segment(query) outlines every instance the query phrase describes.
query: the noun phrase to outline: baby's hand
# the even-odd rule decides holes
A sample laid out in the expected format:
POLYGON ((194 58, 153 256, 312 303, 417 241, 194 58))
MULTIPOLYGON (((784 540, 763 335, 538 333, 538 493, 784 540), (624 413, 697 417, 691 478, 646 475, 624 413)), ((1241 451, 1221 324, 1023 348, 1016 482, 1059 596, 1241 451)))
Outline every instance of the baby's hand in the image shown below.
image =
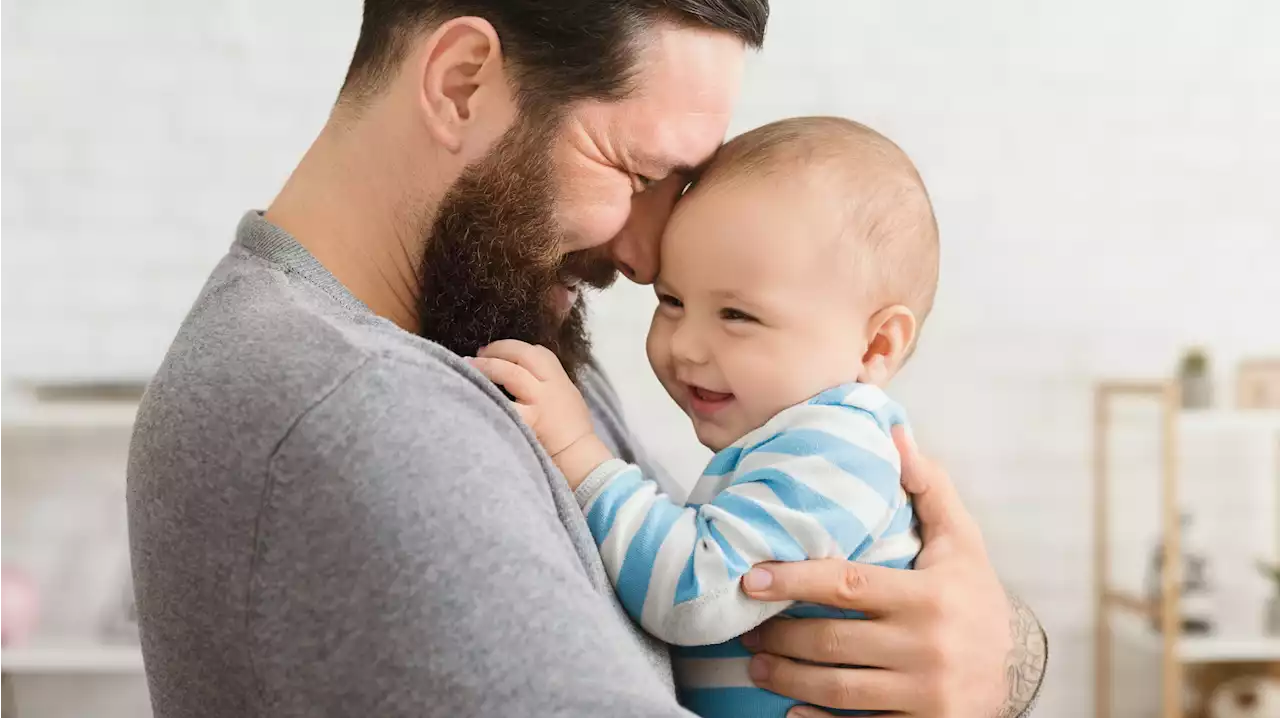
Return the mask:
POLYGON ((481 349, 471 363, 488 378, 506 389, 516 400, 514 407, 574 487, 593 469, 612 456, 595 435, 591 415, 584 399, 567 374, 556 356, 546 348, 515 340, 500 340, 481 349))

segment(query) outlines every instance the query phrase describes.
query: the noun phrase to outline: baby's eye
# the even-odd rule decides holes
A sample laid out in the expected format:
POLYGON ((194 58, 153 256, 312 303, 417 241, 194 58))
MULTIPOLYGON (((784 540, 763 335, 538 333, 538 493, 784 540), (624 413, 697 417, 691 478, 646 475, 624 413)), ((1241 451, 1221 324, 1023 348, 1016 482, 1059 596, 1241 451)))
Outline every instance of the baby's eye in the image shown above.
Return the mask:
POLYGON ((739 322, 760 323, 757 318, 743 311, 733 308, 724 308, 720 313, 722 320, 733 322, 739 322))
POLYGON ((677 298, 668 294, 659 294, 658 297, 659 303, 666 306, 674 308, 682 308, 683 306, 682 302, 677 298))

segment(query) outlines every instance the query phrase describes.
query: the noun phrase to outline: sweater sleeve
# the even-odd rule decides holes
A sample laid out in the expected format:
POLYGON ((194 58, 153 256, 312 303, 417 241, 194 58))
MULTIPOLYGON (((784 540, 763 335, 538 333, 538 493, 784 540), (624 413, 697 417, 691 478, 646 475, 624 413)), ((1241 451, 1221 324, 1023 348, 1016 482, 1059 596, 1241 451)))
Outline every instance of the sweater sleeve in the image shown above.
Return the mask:
POLYGON ((607 570, 627 611, 649 632, 676 645, 711 645, 739 636, 790 605, 784 602, 761 602, 746 597, 737 583, 755 563, 832 557, 857 558, 887 528, 901 503, 899 458, 891 440, 870 415, 843 407, 798 406, 772 436, 749 448, 725 450, 713 460, 703 478, 724 481, 725 473, 716 474, 718 465, 732 466, 727 487, 706 504, 681 506, 668 499, 636 466, 619 461, 606 462, 584 481, 576 493, 607 570))

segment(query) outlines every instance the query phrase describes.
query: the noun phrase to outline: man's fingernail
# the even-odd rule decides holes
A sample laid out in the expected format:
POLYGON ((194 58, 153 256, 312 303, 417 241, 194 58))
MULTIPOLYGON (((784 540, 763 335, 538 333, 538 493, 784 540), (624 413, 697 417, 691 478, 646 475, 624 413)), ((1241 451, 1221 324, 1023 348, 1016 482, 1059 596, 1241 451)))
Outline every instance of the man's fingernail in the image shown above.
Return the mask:
POLYGON ((825 714, 813 708, 805 706, 798 706, 787 712, 787 718, 823 718, 825 714))
POLYGON ((772 583, 773 579, 771 573, 764 569, 756 567, 750 570, 743 580, 744 587, 749 591, 762 591, 768 589, 772 583))
POLYGON ((761 642, 758 632, 753 630, 741 636, 741 641, 744 646, 749 649, 754 650, 759 648, 761 642))
POLYGON ((752 658, 749 665, 749 675, 752 680, 758 682, 766 681, 769 677, 770 673, 770 669, 769 660, 764 656, 758 656, 752 658))

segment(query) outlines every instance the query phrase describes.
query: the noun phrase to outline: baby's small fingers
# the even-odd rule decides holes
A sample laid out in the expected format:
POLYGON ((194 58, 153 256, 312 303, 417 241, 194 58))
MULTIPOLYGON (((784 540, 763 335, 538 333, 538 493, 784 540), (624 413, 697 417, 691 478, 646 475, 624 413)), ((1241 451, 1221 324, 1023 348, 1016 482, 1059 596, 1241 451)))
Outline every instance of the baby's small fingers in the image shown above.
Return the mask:
POLYGON ((536 396, 540 382, 533 374, 526 369, 507 360, 488 357, 476 357, 468 360, 474 367, 493 382, 503 387, 520 402, 531 403, 536 396))
POLYGON ((565 372, 559 358, 550 350, 544 346, 531 344, 518 340, 507 339, 495 341, 479 350, 479 357, 502 359, 520 365, 529 371, 538 379, 544 381, 552 380, 559 376, 564 376, 565 372))
POLYGON ((550 349, 543 345, 537 345, 532 348, 529 367, 534 374, 544 380, 551 380, 557 378, 568 378, 560 358, 550 349))
POLYGON ((536 423, 536 409, 532 406, 516 402, 511 402, 512 407, 518 414, 524 423, 530 427, 534 427, 536 423))

